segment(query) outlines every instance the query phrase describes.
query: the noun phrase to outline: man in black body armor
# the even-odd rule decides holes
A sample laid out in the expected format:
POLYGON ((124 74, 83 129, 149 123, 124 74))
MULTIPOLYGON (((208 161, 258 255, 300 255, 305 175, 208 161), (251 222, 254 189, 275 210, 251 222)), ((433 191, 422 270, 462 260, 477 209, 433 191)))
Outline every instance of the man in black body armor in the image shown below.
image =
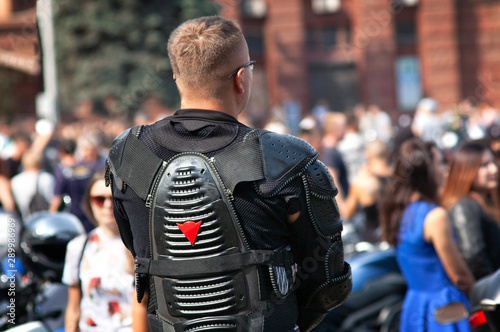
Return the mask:
POLYGON ((252 129, 235 120, 249 100, 254 61, 249 60, 248 47, 240 29, 234 22, 217 16, 188 20, 173 32, 167 45, 174 76, 181 98, 181 110, 151 125, 131 128, 115 139, 108 158, 107 180, 113 190, 115 213, 123 240, 135 258, 136 288, 139 301, 148 301, 147 308, 149 327, 154 331, 308 331, 320 322, 328 311, 342 303, 349 295, 352 285, 350 266, 344 261, 341 235, 342 225, 335 199, 337 190, 325 166, 317 160, 318 154, 308 143, 293 136, 252 129))

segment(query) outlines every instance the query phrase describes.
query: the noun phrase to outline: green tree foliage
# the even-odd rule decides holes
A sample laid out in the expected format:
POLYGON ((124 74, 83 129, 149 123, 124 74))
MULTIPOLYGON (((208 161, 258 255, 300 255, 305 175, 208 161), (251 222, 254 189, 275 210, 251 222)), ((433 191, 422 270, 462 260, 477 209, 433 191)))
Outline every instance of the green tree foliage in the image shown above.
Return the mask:
POLYGON ((168 105, 177 107, 178 95, 172 77, 166 49, 168 37, 173 29, 185 20, 201 16, 217 14, 218 8, 215 2, 207 0, 65 0, 55 0, 54 12, 55 36, 60 103, 63 111, 73 109, 78 103, 89 99, 98 103, 105 97, 116 97, 119 111, 128 114, 139 109, 142 101, 150 94, 155 94, 168 105))
POLYGON ((17 71, 7 68, 0 68, 0 119, 5 119, 10 120, 16 112, 15 108, 16 104, 15 97, 16 97, 15 90, 16 87, 22 79, 23 74, 17 71))

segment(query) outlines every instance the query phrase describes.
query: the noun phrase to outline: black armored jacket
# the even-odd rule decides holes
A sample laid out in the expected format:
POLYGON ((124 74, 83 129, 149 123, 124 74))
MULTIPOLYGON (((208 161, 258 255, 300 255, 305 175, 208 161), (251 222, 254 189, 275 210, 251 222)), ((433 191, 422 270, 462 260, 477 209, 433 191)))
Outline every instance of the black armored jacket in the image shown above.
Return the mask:
POLYGON ((148 318, 152 331, 292 331, 297 324, 302 331, 307 331, 317 324, 329 310, 343 302, 349 294, 352 284, 349 265, 344 260, 341 236, 342 224, 334 197, 337 192, 327 168, 317 160, 317 153, 308 143, 290 135, 283 135, 249 128, 227 114, 214 111, 184 109, 152 125, 132 128, 115 139, 109 154, 107 180, 112 186, 115 214, 123 241, 135 257, 136 285, 139 299, 145 291, 149 291, 148 318))

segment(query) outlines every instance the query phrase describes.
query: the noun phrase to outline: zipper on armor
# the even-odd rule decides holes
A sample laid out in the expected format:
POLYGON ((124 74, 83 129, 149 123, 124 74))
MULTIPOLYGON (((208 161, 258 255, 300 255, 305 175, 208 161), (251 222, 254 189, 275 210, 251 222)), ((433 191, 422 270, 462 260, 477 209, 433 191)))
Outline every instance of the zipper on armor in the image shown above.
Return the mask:
POLYGON ((167 166, 167 164, 164 160, 160 169, 157 173, 150 192, 146 198, 146 207, 148 207, 149 213, 148 224, 148 228, 150 248, 149 247, 150 252, 150 256, 153 260, 154 257, 153 244, 152 226, 152 222, 153 208, 152 208, 153 194, 156 193, 156 190, 159 183, 159 180, 164 172, 167 166))
MULTIPOLYGON (((244 245, 246 249, 247 250, 251 250, 250 249, 249 245, 242 228, 233 205, 231 202, 234 201, 234 196, 231 190, 227 188, 226 187, 225 183, 223 182, 218 170, 215 164, 215 157, 210 157, 212 158, 208 158, 209 163, 218 179, 218 181, 221 186, 223 190, 226 194, 229 200, 229 206, 235 219, 236 223, 244 245)), ((203 154, 199 154, 201 155, 206 158, 203 154)))
POLYGON ((234 196, 231 190, 225 187, 225 185, 222 181, 219 173, 215 165, 215 157, 210 157, 212 158, 209 158, 210 163, 220 181, 221 185, 226 193, 228 198, 230 201, 234 201, 234 196))
POLYGON ((155 176, 155 178, 153 182, 153 187, 152 185, 151 189, 146 198, 146 202, 145 203, 146 207, 151 208, 151 205, 153 200, 153 196, 156 191, 158 184, 159 181, 164 172, 165 168, 166 168, 167 164, 164 160, 160 169, 155 176))
POLYGON ((145 205, 146 207, 151 208, 152 196, 151 194, 147 194, 149 195, 147 196, 145 205))

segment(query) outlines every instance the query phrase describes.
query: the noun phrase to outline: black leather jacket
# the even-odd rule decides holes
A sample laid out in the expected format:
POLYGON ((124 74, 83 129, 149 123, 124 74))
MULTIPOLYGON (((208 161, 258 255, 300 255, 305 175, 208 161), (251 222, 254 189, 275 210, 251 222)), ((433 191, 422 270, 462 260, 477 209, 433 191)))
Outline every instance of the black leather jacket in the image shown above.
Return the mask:
POLYGON ((500 266, 500 225, 491 217, 486 214, 478 202, 472 198, 468 197, 462 199, 450 209, 449 215, 455 233, 457 237, 457 243, 461 254, 476 279, 479 279, 497 270, 500 266))

